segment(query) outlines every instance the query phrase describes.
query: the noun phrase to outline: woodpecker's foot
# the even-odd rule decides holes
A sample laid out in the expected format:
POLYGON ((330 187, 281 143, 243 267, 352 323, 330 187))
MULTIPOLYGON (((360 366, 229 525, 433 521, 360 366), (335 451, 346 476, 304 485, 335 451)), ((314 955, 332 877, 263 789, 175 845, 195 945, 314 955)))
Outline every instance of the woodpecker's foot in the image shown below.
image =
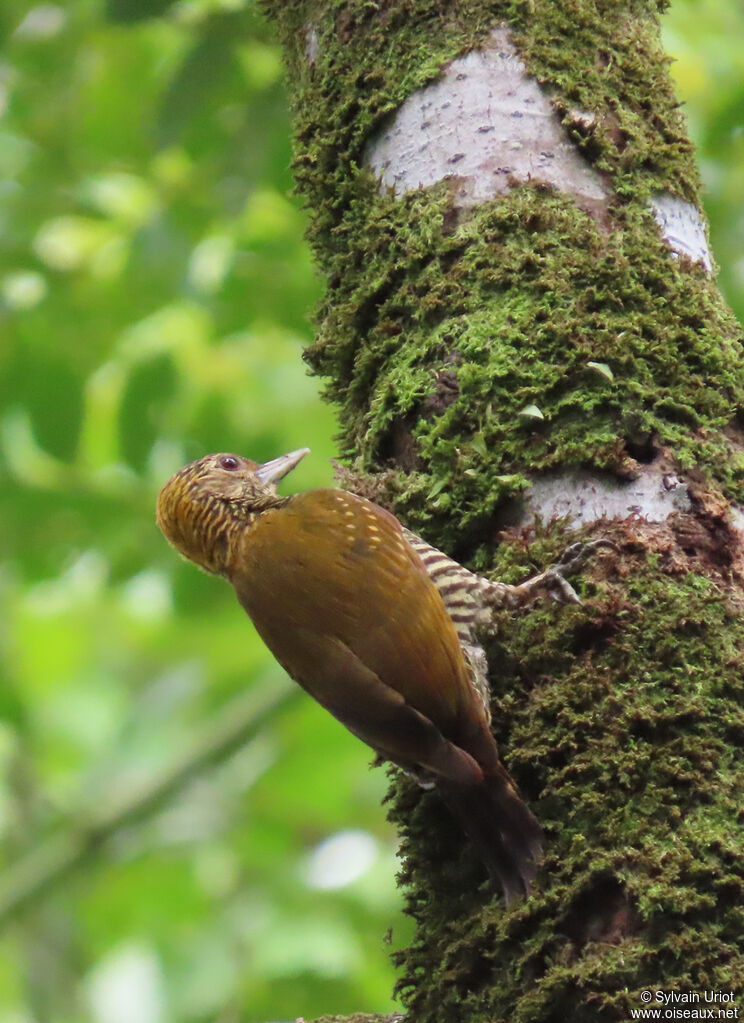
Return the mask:
POLYGON ((538 583, 537 588, 555 602, 566 604, 572 603, 581 605, 582 601, 566 577, 575 574, 602 548, 610 549, 617 553, 619 549, 615 543, 605 539, 590 541, 580 541, 573 544, 565 550, 559 562, 541 575, 527 582, 538 583))
POLYGON ((491 583, 485 597, 486 606, 495 609, 506 607, 524 607, 538 600, 547 598, 562 604, 581 604, 582 602, 575 590, 567 580, 566 576, 575 575, 600 548, 608 548, 618 552, 617 546, 609 540, 600 539, 595 541, 583 541, 572 544, 563 554, 560 560, 556 565, 516 586, 511 586, 501 583, 491 583))
POLYGON ((580 541, 573 544, 565 550, 560 560, 552 569, 564 576, 575 574, 592 557, 601 549, 605 548, 619 554, 619 547, 613 542, 605 538, 591 541, 580 541))

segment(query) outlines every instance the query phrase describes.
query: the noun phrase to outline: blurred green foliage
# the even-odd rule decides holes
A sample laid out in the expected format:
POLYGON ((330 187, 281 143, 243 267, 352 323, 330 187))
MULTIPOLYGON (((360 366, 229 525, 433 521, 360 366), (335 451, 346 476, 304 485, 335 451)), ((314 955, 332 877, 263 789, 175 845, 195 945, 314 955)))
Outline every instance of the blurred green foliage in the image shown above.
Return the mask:
MULTIPOLYGON (((0 9, 0 599, 0 838, 4 868, 52 833, 128 796, 189 750, 215 712, 248 687, 277 684, 283 679, 224 584, 179 561, 153 526, 153 502, 159 485, 180 464, 209 450, 238 450, 261 460, 306 444, 314 453, 291 477, 290 488, 329 484, 334 420, 299 358, 312 333, 307 317, 322 288, 303 243, 304 213, 291 193, 290 134, 278 48, 253 6, 240 0, 78 0, 65 4, 4 1, 0 9)), ((145 824, 123 831, 0 936, 0 1022, 245 1023, 391 1006, 392 975, 384 933, 392 922, 395 944, 407 936, 394 883, 394 839, 380 809, 385 775, 367 769, 368 751, 304 698, 238 754, 200 778, 145 824)), ((666 40, 701 154, 714 247, 726 296, 740 316, 744 313, 744 223, 740 200, 744 150, 744 8, 727 0, 676 0, 666 19, 666 40)))

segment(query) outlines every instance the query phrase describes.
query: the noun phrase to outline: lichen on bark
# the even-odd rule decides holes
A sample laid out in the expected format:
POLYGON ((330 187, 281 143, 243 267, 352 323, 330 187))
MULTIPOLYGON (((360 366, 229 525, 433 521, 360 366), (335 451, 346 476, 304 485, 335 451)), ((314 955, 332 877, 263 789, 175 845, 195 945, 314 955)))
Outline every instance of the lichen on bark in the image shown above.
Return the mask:
POLYGON ((514 582, 556 558, 568 536, 561 522, 510 528, 530 479, 542 471, 580 466, 628 479, 642 462, 664 461, 689 482, 691 507, 653 525, 631 516, 599 527, 621 544, 622 556, 587 571, 584 609, 546 608, 503 621, 492 649, 495 730, 506 760, 547 831, 547 853, 536 895, 506 912, 433 794, 395 777, 389 806, 403 837, 407 910, 419 924, 411 947, 399 954, 401 996, 415 1021, 625 1021, 643 989, 743 989, 744 816, 740 810, 744 631, 741 534, 732 528, 730 502, 744 502, 744 356, 741 333, 705 268, 670 253, 648 203, 660 192, 700 205, 698 174, 659 43, 657 15, 666 4, 649 0, 378 0, 264 2, 285 46, 294 114, 296 179, 311 211, 310 240, 328 283, 308 361, 340 408, 341 446, 353 484, 392 507, 405 523, 467 562, 514 582), (487 203, 459 209, 454 180, 400 195, 383 193, 364 163, 367 143, 410 93, 433 81, 446 63, 482 44, 498 25, 507 27, 523 61, 549 97, 568 135, 605 184, 609 198, 603 210, 584 208, 570 196, 535 182, 519 183, 487 203))

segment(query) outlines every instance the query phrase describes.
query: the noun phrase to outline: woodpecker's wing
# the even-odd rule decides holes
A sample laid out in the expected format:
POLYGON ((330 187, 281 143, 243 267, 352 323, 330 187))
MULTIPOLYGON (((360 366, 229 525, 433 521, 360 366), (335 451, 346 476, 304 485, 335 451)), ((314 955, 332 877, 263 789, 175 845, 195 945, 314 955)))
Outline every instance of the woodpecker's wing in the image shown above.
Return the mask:
POLYGON ((484 778, 480 767, 471 755, 443 737, 440 731, 427 717, 408 705, 400 694, 382 682, 345 644, 330 636, 298 628, 294 632, 291 650, 283 667, 351 732, 386 758, 404 767, 426 769, 461 786, 477 784, 484 778), (319 681, 316 666, 320 664, 324 667, 319 681))
POLYGON ((345 722, 340 704, 357 702, 356 681, 331 679, 319 648, 313 657, 300 637, 314 636, 345 647, 363 667, 402 698, 404 703, 431 721, 444 736, 472 753, 484 766, 493 762, 497 755, 478 700, 474 694, 455 630, 439 593, 394 517, 370 502, 342 491, 317 489, 293 497, 284 507, 263 513, 246 531, 231 578, 241 601, 274 654, 296 680, 345 722))
POLYGON ((239 598, 267 644, 288 673, 360 739, 399 765, 425 767, 440 777, 442 794, 473 840, 509 902, 529 890, 541 849, 541 829, 501 764, 480 699, 472 689, 456 632, 438 591, 395 518, 368 501, 340 491, 312 491, 299 495, 280 508, 264 513, 247 527, 230 576, 239 598))

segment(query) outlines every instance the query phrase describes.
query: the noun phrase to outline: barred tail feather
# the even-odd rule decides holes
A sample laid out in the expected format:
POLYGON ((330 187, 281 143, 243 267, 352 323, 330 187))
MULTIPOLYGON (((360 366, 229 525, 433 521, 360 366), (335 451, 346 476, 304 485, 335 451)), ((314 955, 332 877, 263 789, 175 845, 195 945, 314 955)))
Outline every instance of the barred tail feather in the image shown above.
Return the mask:
POLYGON ((441 780, 437 787, 448 808, 470 839, 492 878, 501 887, 507 905, 529 894, 543 850, 543 837, 540 825, 504 773, 486 776, 482 782, 474 785, 463 785, 441 780))

